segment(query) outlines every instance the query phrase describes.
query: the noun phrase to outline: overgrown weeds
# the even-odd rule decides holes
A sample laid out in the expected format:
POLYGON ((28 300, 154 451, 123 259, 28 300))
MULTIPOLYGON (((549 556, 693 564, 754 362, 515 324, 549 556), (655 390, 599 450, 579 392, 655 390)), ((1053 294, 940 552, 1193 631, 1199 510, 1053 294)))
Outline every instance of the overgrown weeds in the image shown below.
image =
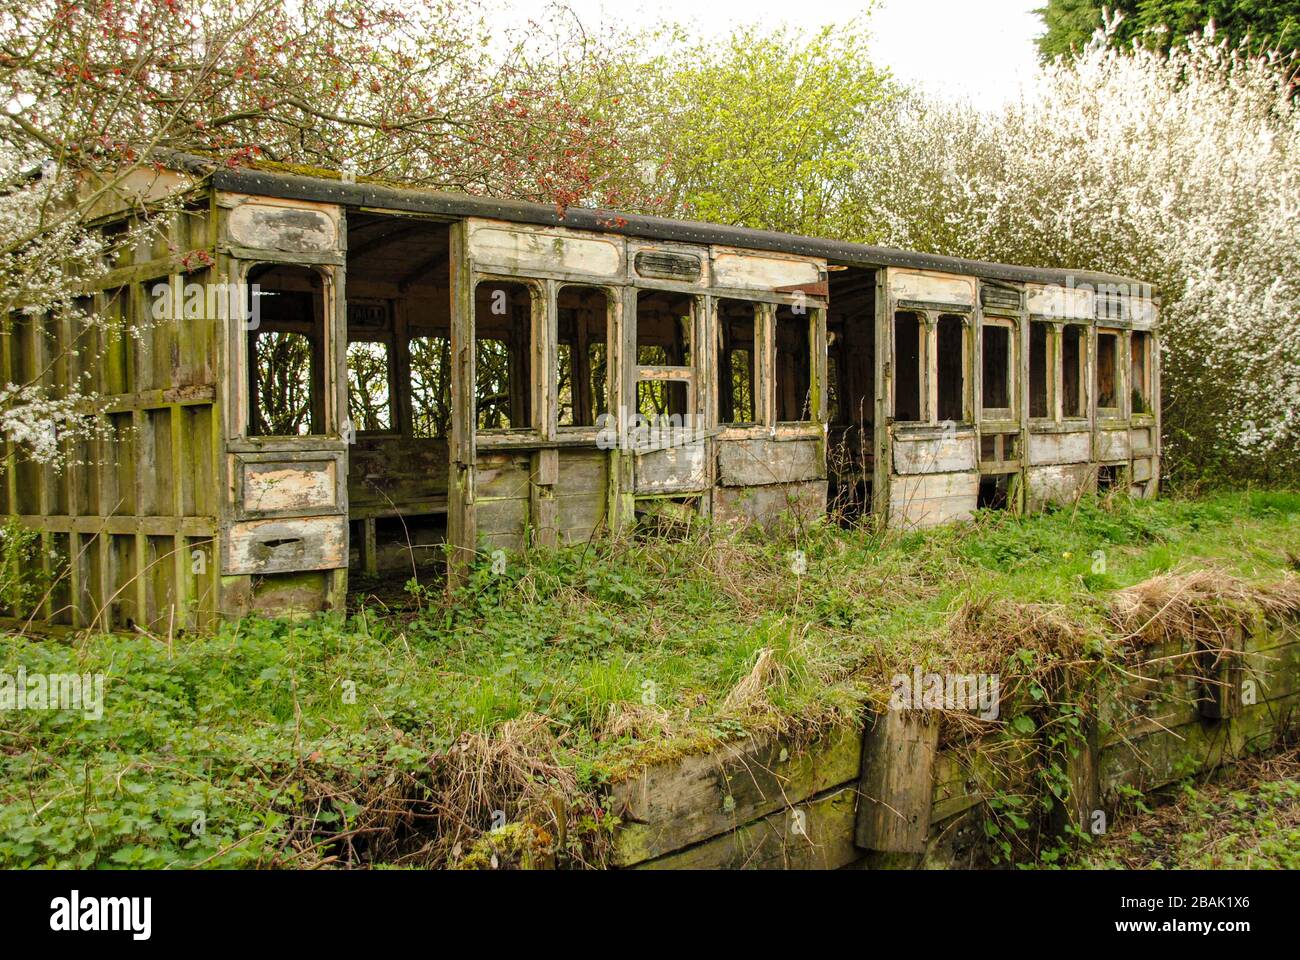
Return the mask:
MULTIPOLYGON (((3 644, 0 673, 103 673, 108 693, 102 718, 39 709, 8 713, 0 733, 0 862, 12 866, 442 866, 526 860, 566 866, 600 865, 617 818, 604 807, 605 784, 644 765, 767 729, 805 738, 836 724, 856 723, 866 702, 886 700, 893 675, 924 671, 1000 674, 1003 704, 993 724, 953 715, 946 736, 955 741, 997 731, 1009 760, 1029 741, 1057 753, 1081 711, 1071 678, 1108 658, 1119 628, 1112 612, 1116 593, 1145 580, 1209 566, 1250 585, 1285 579, 1287 550, 1300 549, 1300 495, 1250 493, 1193 501, 1091 503, 1030 518, 984 513, 972 524, 911 535, 813 524, 779 535, 702 527, 683 539, 635 537, 509 557, 503 571, 486 559, 453 597, 428 593, 418 611, 280 622, 250 619, 168 645, 147 637, 82 635, 62 642, 15 636, 3 644), (499 828, 514 823, 513 840, 531 844, 527 857, 505 844, 499 828)), ((1287 588, 1267 602, 1295 604, 1287 588)))

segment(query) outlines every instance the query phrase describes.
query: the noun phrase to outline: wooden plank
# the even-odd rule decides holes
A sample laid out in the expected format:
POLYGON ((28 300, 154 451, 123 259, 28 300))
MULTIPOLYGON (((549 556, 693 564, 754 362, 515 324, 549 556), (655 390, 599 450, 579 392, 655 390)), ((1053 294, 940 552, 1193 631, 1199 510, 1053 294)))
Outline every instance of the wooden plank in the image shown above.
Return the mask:
POLYGON ((1089 432, 1049 433, 1036 433, 1031 430, 1028 442, 1028 464, 1033 465, 1046 465, 1080 463, 1087 463, 1091 461, 1091 436, 1089 432))
POLYGON ((469 234, 469 253, 478 269, 514 274, 523 273, 558 273, 597 278, 617 278, 624 274, 624 240, 619 237, 474 219, 467 220, 469 234))
POLYGON ((533 481, 529 489, 529 512, 531 531, 534 543, 541 547, 554 548, 558 541, 558 506, 555 496, 555 482, 558 478, 559 469, 557 449, 540 450, 533 455, 532 468, 533 481))
POLYGON ((975 470, 977 465, 977 439, 972 433, 964 435, 957 434, 915 438, 895 435, 893 447, 894 472, 904 475, 954 473, 975 470))
POLYGON ((475 500, 518 499, 529 499, 532 473, 532 458, 526 454, 511 453, 507 454, 481 454, 477 459, 475 500))
POLYGON ((891 477, 889 489, 889 514, 891 527, 907 529, 928 527, 948 522, 969 519, 975 510, 978 498, 979 474, 975 473, 936 474, 902 477, 891 477))
POLYGON ((778 254, 760 254, 728 247, 714 246, 711 257, 714 286, 731 290, 755 290, 771 292, 782 288, 815 287, 825 280, 825 260, 778 254))
POLYGON ((907 300, 970 306, 974 304, 976 282, 972 278, 946 274, 889 268, 888 273, 889 293, 896 300, 907 300))
POLYGON ((1086 320, 1090 325, 1094 318, 1093 291, 1086 286, 1068 287, 1057 284, 1045 284, 1031 283, 1026 285, 1027 310, 1031 315, 1057 319, 1076 318, 1086 320))
POLYGON ((859 859, 862 855, 853 844, 854 814, 857 796, 856 783, 850 783, 808 801, 782 809, 708 841, 639 865, 635 869, 680 869, 819 870, 839 869, 859 859))
POLYGON ((101 532, 109 534, 130 534, 141 533, 158 536, 170 535, 180 533, 191 536, 212 536, 216 529, 214 518, 207 517, 142 517, 133 515, 89 516, 72 517, 57 515, 47 517, 36 515, 21 515, 14 518, 25 526, 38 530, 45 529, 51 532, 75 532, 83 534, 94 535, 101 532))
POLYGON ((712 752, 643 768, 631 779, 611 785, 611 808, 624 820, 615 837, 615 861, 624 866, 649 860, 719 835, 851 781, 858 775, 861 741, 856 729, 839 729, 804 747, 786 738, 766 734, 723 745, 712 752))
POLYGON ((448 485, 448 534, 449 557, 447 584, 449 591, 464 582, 477 545, 476 491, 475 355, 474 308, 472 286, 472 265, 469 258, 466 222, 451 225, 449 232, 449 261, 451 294, 450 343, 452 360, 451 383, 451 437, 448 485))
POLYGON ((1112 430, 1108 429, 1096 431, 1095 438, 1095 460, 1102 462, 1125 460, 1130 459, 1130 435, 1127 429, 1112 430))
POLYGON ((739 440, 721 440, 717 441, 718 463, 718 482, 725 486, 753 486, 775 483, 789 483, 825 479, 827 474, 822 446, 817 440, 774 441, 762 438, 739 440))
POLYGON ((346 566, 347 521, 345 517, 318 517, 310 518, 248 521, 232 524, 224 540, 222 572, 227 575, 263 575, 273 573, 330 569, 346 566))
POLYGON ((1154 455, 1156 449, 1156 445, 1153 428, 1149 427, 1132 428, 1130 435, 1130 446, 1133 457, 1142 457, 1154 455))
POLYGON ((281 516, 299 516, 321 512, 337 512, 339 458, 332 454, 321 456, 303 456, 289 460, 250 461, 236 454, 239 505, 242 515, 281 516))
POLYGON ((888 853, 921 853, 925 852, 930 823, 934 784, 934 769, 939 729, 938 717, 927 712, 890 709, 872 716, 863 734, 860 800, 855 831, 856 844, 861 848, 888 853))
POLYGON ((324 209, 248 199, 230 211, 226 221, 229 237, 238 245, 252 249, 280 251, 290 253, 331 253, 338 247, 338 228, 334 219, 324 209))
POLYGON ((1027 492, 1026 496, 1027 510, 1035 513, 1050 503, 1072 503, 1081 494, 1095 489, 1096 472, 1089 463, 1048 466, 1028 467, 1025 472, 1027 492))
POLYGON ((478 531, 482 546, 490 550, 498 548, 514 551, 523 550, 528 520, 529 501, 525 499, 510 499, 506 500, 479 500, 476 505, 478 531))
POLYGON ((361 521, 362 537, 360 547, 362 571, 368 576, 374 577, 378 575, 378 567, 377 526, 374 518, 367 518, 361 521))
POLYGON ((699 491, 707 485, 707 445, 704 441, 690 444, 635 454, 636 493, 666 493, 699 491))
POLYGON ((788 484, 769 484, 751 487, 718 487, 713 494, 713 519, 718 522, 745 525, 753 523, 766 527, 781 519, 798 519, 807 522, 825 514, 827 497, 827 482, 823 480, 788 484))

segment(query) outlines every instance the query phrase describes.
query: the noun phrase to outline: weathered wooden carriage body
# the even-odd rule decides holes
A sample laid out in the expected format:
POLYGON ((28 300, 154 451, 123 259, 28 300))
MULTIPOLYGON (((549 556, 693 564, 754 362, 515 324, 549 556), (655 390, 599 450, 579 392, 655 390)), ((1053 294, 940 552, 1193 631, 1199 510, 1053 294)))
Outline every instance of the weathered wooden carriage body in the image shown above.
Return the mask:
MULTIPOLYGON (((341 608, 350 578, 423 576, 450 561, 453 577, 475 553, 590 539, 660 513, 766 524, 791 516, 874 513, 903 528, 961 519, 982 505, 1031 510, 1106 485, 1154 496, 1160 465, 1156 308, 1125 278, 1000 265, 698 223, 490 200, 257 168, 213 168, 183 159, 165 171, 134 174, 136 196, 183 198, 165 236, 124 256, 90 299, 109 324, 82 329, 12 318, 2 346, 8 379, 96 393, 112 430, 103 440, 70 444, 66 469, 33 466, 9 443, 5 511, 41 533, 44 562, 60 575, 37 615, 59 624, 168 631, 197 627, 217 617, 341 608)), ((122 229, 127 203, 103 208, 104 229, 122 229)))

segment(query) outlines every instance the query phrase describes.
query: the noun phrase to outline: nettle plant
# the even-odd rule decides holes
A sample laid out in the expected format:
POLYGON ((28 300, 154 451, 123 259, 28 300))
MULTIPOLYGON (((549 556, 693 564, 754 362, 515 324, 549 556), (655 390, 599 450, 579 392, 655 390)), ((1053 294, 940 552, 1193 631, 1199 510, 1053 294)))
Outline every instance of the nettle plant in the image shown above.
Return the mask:
POLYGON ((976 258, 1122 273, 1153 282, 1162 301, 1164 421, 1169 465, 1182 480, 1229 476, 1279 479, 1294 475, 1300 460, 1300 104, 1293 92, 1294 56, 1253 56, 1216 39, 1212 30, 1169 53, 1110 49, 1102 32, 1077 56, 1047 64, 1019 101, 994 114, 905 94, 864 129, 871 161, 863 165, 858 186, 861 235, 877 242, 976 258))

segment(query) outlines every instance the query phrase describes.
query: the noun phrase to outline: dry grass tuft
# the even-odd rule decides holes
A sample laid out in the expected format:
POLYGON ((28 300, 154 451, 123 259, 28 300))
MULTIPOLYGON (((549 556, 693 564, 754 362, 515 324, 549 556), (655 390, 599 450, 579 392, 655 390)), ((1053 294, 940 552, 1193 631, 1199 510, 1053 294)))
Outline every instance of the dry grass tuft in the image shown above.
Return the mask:
POLYGON ((569 819, 586 811, 573 767, 557 758, 559 745, 546 717, 532 713, 504 723, 491 733, 465 733, 450 748, 429 758, 427 775, 394 774, 360 781, 344 772, 323 767, 319 776, 307 776, 308 803, 318 814, 295 831, 292 860, 299 866, 359 866, 373 862, 436 867, 454 865, 474 850, 482 836, 505 823, 526 825, 526 836, 546 838, 547 847, 529 852, 532 860, 554 859, 566 834, 569 819), (347 830, 341 831, 320 821, 320 811, 353 809, 347 830))
POLYGON ((742 712, 760 707, 767 702, 767 695, 769 688, 786 683, 786 670, 771 648, 760 649, 751 670, 730 691, 721 706, 721 712, 742 712))
POLYGON ((597 740, 614 739, 629 736, 636 740, 642 741, 659 739, 672 733, 673 727, 669 711, 657 705, 632 702, 611 703, 606 718, 595 734, 597 740))
POLYGON ((997 672, 1004 668, 1007 657, 1021 649, 1071 662, 1081 654, 1093 632, 1062 604, 1023 603, 1002 599, 983 597, 965 603, 950 620, 948 626, 948 645, 957 666, 965 672, 997 672))
POLYGON ((1112 619, 1123 633, 1122 642, 1139 646, 1176 643, 1188 648, 1221 649, 1233 647, 1233 638, 1261 617, 1276 618, 1300 614, 1300 579, 1289 575, 1279 581, 1264 585, 1251 584, 1221 569, 1212 567, 1158 575, 1115 594, 1111 604, 1112 619))

